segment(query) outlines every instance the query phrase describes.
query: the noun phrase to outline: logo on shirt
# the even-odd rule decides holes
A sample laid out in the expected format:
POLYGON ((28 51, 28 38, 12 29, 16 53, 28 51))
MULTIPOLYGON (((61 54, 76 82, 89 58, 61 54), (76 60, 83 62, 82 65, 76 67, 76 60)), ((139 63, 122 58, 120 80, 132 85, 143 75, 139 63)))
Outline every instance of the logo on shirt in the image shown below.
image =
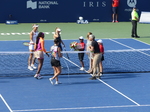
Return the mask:
POLYGON ((127 5, 130 7, 135 7, 137 3, 137 0, 127 0, 127 5))

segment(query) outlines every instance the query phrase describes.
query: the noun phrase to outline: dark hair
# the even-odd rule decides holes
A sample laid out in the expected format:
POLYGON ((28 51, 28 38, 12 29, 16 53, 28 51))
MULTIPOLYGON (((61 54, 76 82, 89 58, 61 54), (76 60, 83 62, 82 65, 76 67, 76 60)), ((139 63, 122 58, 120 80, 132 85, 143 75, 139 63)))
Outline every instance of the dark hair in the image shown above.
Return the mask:
POLYGON ((44 33, 43 32, 39 32, 39 33, 36 39, 36 44, 40 43, 39 42, 40 37, 44 38, 44 33))
POLYGON ((55 38, 57 39, 54 39, 54 43, 56 44, 59 43, 59 39, 55 38))

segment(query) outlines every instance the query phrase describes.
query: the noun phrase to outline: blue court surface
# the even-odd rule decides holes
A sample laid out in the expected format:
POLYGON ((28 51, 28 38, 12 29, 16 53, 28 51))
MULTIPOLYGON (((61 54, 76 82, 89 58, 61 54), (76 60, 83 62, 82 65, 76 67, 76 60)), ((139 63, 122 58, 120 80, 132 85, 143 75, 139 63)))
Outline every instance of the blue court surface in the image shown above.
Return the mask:
MULTIPOLYGON (((73 75, 68 74, 59 76, 59 80, 63 83, 58 85, 51 85, 48 79, 53 76, 49 75, 43 76, 43 79, 39 80, 34 79, 32 76, 16 77, 13 70, 11 74, 15 76, 1 76, 0 79, 0 112, 35 112, 53 112, 57 111, 64 112, 150 112, 150 85, 149 81, 150 79, 149 68, 150 70, 149 59, 150 53, 146 51, 139 51, 132 57, 129 56, 126 60, 130 60, 131 57, 136 59, 135 63, 128 63, 129 68, 132 68, 133 71, 132 65, 134 67, 139 66, 139 61, 144 68, 149 69, 142 72, 139 71, 134 73, 128 72, 129 71, 123 73, 119 72, 114 73, 110 72, 108 73, 104 73, 100 80, 89 80, 90 74, 83 73, 79 74, 77 73, 73 75), (147 62, 146 64, 142 64, 140 59, 136 57, 141 57, 146 58, 147 62), (138 56, 134 56, 138 54, 138 56), (143 72, 146 71, 147 73, 143 72)), ((150 45, 139 41, 134 39, 102 39, 105 47, 105 51, 120 50, 128 50, 145 49, 149 49, 150 45)), ((0 51, 28 51, 28 48, 22 45, 22 41, 0 41, 0 51)), ((117 67, 121 70, 124 68, 128 68, 120 63, 120 66, 113 62, 115 70, 118 70, 117 67)), ((46 40, 45 46, 47 50, 54 43, 50 40, 46 40)), ((70 51, 69 43, 73 41, 78 41, 76 40, 63 40, 66 45, 66 49, 70 51)), ((104 60, 104 72, 111 68, 107 67, 110 63, 104 60)), ((115 58, 117 58, 119 61, 122 57, 125 61, 124 54, 115 58)), ((109 56, 106 56, 105 60, 109 60, 109 56)), ((10 60, 10 63, 13 63, 13 60, 10 60)), ((80 68, 74 68, 75 71, 80 68)), ((45 68, 41 70, 45 72, 45 68)), ((31 74, 36 72, 34 70, 31 74)), ((4 75, 1 72, 0 75, 4 75)))

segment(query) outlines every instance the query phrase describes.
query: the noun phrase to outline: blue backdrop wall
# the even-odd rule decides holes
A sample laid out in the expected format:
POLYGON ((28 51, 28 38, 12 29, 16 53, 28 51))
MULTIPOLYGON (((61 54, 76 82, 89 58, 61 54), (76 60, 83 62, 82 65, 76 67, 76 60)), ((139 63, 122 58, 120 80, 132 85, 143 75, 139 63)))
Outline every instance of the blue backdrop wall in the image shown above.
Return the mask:
MULTIPOLYGON (((111 6, 112 0, 58 0, 54 1, 44 0, 1 0, 0 3, 0 23, 5 23, 5 21, 9 19, 18 20, 19 23, 31 23, 50 22, 76 22, 76 21, 80 15, 81 16, 85 19, 90 21, 88 22, 108 22, 112 21, 112 8, 111 6), (11 17, 8 15, 12 15, 11 17)), ((136 6, 138 9, 139 14, 143 11, 150 11, 150 6, 149 8, 150 0, 120 0, 119 13, 119 21, 130 21, 130 18, 132 7, 136 6)))

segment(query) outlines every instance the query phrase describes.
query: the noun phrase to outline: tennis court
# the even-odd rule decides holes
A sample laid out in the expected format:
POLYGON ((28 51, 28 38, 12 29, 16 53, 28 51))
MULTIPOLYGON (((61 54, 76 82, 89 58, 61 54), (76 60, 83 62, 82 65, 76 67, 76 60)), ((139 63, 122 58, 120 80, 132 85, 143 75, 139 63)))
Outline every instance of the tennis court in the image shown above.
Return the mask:
MULTIPOLYGON (((69 75, 64 63, 63 67, 63 71, 65 75, 60 75, 60 81, 63 83, 59 85, 51 85, 48 79, 51 75, 51 69, 46 68, 46 66, 50 67, 47 62, 41 71, 44 76, 43 80, 37 80, 32 77, 35 71, 31 72, 27 71, 27 65, 25 64, 18 69, 19 71, 15 70, 11 73, 5 74, 2 73, 5 70, 1 70, 1 74, 5 76, 0 77, 0 111, 6 112, 9 111, 17 112, 26 111, 37 111, 41 112, 46 111, 76 112, 99 112, 97 111, 106 112, 148 112, 150 109, 150 96, 149 91, 150 84, 149 82, 150 78, 149 74, 150 70, 149 62, 150 62, 149 56, 150 54, 149 50, 150 45, 135 39, 126 39, 102 39, 105 47, 106 54, 104 63, 104 70, 105 74, 98 80, 89 80, 91 74, 85 74, 81 72, 81 74, 75 73, 80 71, 77 66, 70 66, 69 75), (21 78, 17 73, 17 71, 20 75, 25 72, 21 78), (123 64, 122 65, 123 61, 128 62, 123 64), (122 54, 123 55, 119 55, 118 52, 122 54), (72 72, 75 75, 71 75, 72 72)), ((0 41, 0 51, 4 51, 3 46, 4 48, 7 42, 7 47, 6 51, 15 51, 16 47, 20 51, 28 51, 27 47, 23 46, 21 43, 25 41, 0 41)), ((45 46, 47 50, 53 44, 51 40, 46 40, 45 46)), ((69 49, 69 43, 73 41, 79 41, 77 40, 64 40, 68 51, 69 49)), ((79 60, 69 59, 78 65, 80 65, 78 61, 79 60)), ((25 58, 25 57, 20 59, 25 61, 22 62, 24 63, 26 62, 25 58)), ((88 62, 86 66, 88 70, 88 62)), ((71 58, 72 56, 70 53, 69 55, 71 58)), ((87 62, 86 57, 85 58, 85 62, 87 62)), ((49 60, 47 57, 45 60, 49 60)), ((9 72, 10 70, 6 71, 9 72)), ((14 61, 13 60, 8 61, 14 61)))

